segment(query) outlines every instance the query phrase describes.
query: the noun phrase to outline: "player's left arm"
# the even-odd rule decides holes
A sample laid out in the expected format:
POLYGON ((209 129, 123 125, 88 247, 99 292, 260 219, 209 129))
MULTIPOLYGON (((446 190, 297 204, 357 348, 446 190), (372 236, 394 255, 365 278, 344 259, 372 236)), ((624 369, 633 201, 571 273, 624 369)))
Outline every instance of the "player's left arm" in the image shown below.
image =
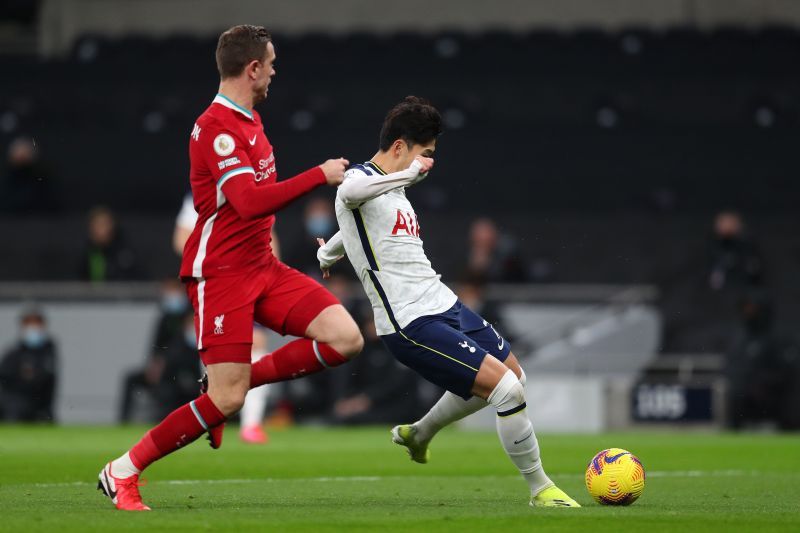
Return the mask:
POLYGON ((411 185, 424 179, 433 165, 433 159, 417 156, 407 169, 382 176, 372 177, 354 169, 345 174, 345 181, 338 187, 337 195, 348 209, 353 209, 368 201, 395 189, 411 185))
POLYGON ((323 274, 323 279, 329 278, 330 274, 330 269, 333 265, 344 257, 346 252, 344 246, 341 231, 339 231, 328 240, 327 244, 323 238, 318 238, 317 240, 320 247, 317 252, 317 257, 320 263, 320 268, 323 274))

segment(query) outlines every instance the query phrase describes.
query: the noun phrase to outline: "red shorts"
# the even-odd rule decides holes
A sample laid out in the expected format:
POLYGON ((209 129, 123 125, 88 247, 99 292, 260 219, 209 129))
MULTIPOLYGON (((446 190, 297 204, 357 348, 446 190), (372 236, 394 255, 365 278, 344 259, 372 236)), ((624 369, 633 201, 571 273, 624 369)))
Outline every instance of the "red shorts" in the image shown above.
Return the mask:
POLYGON ((201 359, 205 365, 227 362, 249 364, 251 360, 251 350, 254 321, 281 334, 303 337, 309 324, 324 308, 341 303, 330 292, 313 279, 276 260, 265 266, 239 275, 189 280, 186 284, 189 297, 194 309, 195 327, 201 359))

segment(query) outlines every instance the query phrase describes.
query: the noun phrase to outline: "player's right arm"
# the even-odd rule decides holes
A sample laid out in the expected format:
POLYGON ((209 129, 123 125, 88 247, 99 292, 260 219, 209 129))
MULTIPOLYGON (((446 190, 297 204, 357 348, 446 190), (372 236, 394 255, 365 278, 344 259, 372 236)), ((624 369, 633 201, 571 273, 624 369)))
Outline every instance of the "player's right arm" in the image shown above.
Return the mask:
POLYGON ((315 188, 326 183, 334 186, 341 183, 348 161, 344 159, 329 160, 298 175, 279 182, 257 186, 253 178, 255 171, 252 164, 243 147, 244 143, 233 134, 212 123, 205 126, 199 137, 201 156, 209 169, 217 187, 240 217, 246 221, 271 215, 315 188))
POLYGON ((353 209, 370 200, 398 188, 415 184, 425 178, 433 163, 432 159, 419 156, 411 164, 408 169, 377 177, 369 176, 356 169, 347 172, 344 181, 338 188, 337 195, 348 209, 353 209))

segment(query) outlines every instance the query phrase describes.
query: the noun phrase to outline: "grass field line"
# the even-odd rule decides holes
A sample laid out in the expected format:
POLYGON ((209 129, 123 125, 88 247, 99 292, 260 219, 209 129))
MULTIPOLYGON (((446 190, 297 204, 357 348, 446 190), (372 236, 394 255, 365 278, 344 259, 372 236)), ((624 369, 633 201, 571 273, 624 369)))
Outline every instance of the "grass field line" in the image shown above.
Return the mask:
MULTIPOLYGON (((327 476, 325 477, 284 478, 211 479, 156 480, 149 483, 173 485, 197 485, 270 483, 283 482, 373 482, 393 480, 403 480, 413 476, 327 476)), ((662 471, 647 471, 647 478, 680 478, 703 477, 741 477, 762 475, 762 472, 755 470, 730 470, 704 471, 700 470, 662 471)), ((79 481, 73 482, 12 484, 19 486, 32 486, 40 488, 75 487, 93 485, 97 482, 79 481)), ((516 475, 495 476, 465 476, 499 479, 516 479, 516 475)), ((555 478, 583 478, 583 474, 556 474, 555 478)), ((455 478, 464 476, 434 476, 455 478)))

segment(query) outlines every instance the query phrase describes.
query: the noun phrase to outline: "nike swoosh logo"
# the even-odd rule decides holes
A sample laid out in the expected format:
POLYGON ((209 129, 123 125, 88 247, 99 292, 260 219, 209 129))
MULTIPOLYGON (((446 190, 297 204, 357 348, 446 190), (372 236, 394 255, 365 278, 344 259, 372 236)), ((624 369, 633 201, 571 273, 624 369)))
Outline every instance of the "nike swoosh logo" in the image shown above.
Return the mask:
POLYGON ((504 346, 504 339, 501 339, 499 343, 498 344, 498 350, 502 350, 504 346))
POLYGON ((522 439, 518 441, 514 441, 514 444, 518 444, 528 439, 533 435, 533 431, 530 432, 527 436, 522 439))
POLYGON ((251 146, 255 144, 257 137, 257 135, 255 135, 249 142, 251 146))
POLYGON ((613 456, 608 456, 605 458, 605 462, 608 463, 612 463, 614 462, 622 456, 627 454, 630 452, 623 452, 613 456))
POLYGON ((107 471, 106 473, 105 469, 103 473, 105 478, 106 484, 108 490, 109 496, 112 500, 116 499, 117 495, 117 491, 112 491, 111 486, 111 484, 108 478, 107 471))

